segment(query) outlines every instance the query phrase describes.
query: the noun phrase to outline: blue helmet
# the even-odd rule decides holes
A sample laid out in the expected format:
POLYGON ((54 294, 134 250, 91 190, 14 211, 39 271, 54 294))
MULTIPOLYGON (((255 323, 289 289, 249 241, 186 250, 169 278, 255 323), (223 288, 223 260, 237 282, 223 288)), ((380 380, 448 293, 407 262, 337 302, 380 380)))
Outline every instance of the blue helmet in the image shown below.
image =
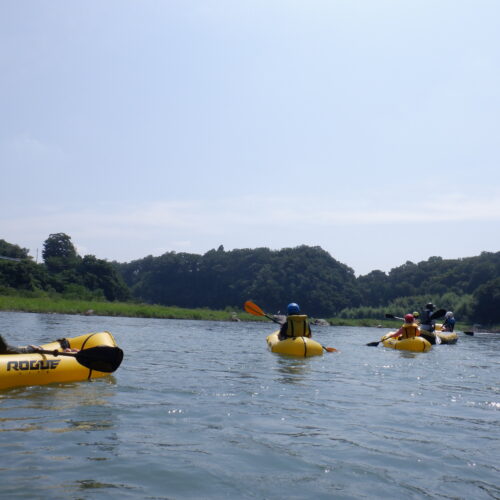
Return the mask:
POLYGON ((287 314, 290 315, 299 314, 300 312, 300 308, 298 304, 296 303, 290 303, 287 307, 287 314))

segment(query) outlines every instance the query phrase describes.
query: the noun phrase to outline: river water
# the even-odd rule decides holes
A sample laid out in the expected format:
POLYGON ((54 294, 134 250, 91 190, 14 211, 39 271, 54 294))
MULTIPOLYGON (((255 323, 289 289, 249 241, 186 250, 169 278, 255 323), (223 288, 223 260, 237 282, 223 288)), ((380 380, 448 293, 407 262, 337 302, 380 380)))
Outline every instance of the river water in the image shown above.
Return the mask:
POLYGON ((0 312, 0 331, 11 344, 39 343, 108 329, 126 354, 121 367, 112 375, 95 381, 13 389, 0 391, 1 498, 60 499, 369 499, 386 498, 500 499, 500 382, 498 334, 460 335, 458 344, 436 346, 428 353, 415 354, 364 345, 388 331, 376 328, 316 327, 312 334, 324 345, 338 348, 340 352, 309 359, 287 358, 268 352, 264 337, 275 329, 271 323, 240 323, 53 315, 0 312))

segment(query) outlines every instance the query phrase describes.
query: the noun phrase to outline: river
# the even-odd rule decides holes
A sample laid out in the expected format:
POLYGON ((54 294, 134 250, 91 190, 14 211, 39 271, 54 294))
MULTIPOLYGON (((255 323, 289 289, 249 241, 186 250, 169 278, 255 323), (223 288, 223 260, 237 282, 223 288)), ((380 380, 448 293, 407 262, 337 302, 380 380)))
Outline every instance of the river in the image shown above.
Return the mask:
POLYGON ((365 345, 380 338, 386 329, 343 327, 315 327, 312 335, 324 345, 337 348, 340 352, 303 360, 284 357, 268 352, 264 337, 273 331, 273 324, 100 317, 0 312, 0 331, 11 344, 41 343, 108 329, 125 353, 123 364, 114 374, 94 381, 0 390, 1 498, 60 499, 316 499, 500 499, 500 405, 499 334, 460 335, 457 345, 434 346, 429 353, 409 353, 365 345))

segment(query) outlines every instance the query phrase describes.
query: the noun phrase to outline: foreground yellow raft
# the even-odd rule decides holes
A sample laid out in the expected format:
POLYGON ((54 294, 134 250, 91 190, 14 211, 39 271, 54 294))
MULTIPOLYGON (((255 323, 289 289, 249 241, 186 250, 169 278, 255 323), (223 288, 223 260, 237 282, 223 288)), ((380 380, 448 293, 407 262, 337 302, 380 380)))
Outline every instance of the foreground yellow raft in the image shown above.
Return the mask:
POLYGON ((41 385, 57 382, 70 382, 86 380, 106 376, 120 365, 123 353, 118 347, 111 333, 105 331, 97 333, 91 333, 77 337, 64 339, 39 346, 44 350, 62 352, 64 346, 81 351, 72 355, 59 355, 34 353, 20 354, 0 354, 0 389, 22 386, 41 385), (85 352, 92 353, 88 360, 85 352), (103 371, 90 368, 99 366, 103 371), (83 360, 84 366, 77 360, 83 360), (110 355, 114 359, 109 359, 110 355))
POLYGON ((309 357, 323 354, 323 346, 311 338, 305 337, 288 338, 284 340, 279 340, 278 336, 279 332, 278 330, 267 337, 266 339, 268 346, 272 352, 286 355, 304 357, 309 357))
POLYGON ((390 335, 396 332, 390 332, 381 338, 381 341, 385 347, 400 350, 415 352, 427 352, 431 349, 431 345, 429 341, 420 336, 409 339, 404 339, 400 340, 395 338, 389 338, 390 335))

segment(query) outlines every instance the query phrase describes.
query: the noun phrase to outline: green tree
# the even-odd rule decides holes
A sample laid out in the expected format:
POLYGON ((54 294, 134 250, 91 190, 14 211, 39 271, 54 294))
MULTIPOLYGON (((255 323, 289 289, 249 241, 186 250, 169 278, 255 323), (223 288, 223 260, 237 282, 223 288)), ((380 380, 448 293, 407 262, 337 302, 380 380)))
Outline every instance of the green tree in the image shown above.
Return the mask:
POLYGON ((0 286, 25 291, 30 291, 41 290, 47 287, 49 280, 46 270, 40 265, 29 259, 25 259, 18 262, 14 261, 0 260, 0 286))
POLYGON ((85 255, 79 264, 77 271, 79 275, 79 281, 89 290, 96 292, 101 291, 106 299, 110 301, 127 301, 130 297, 130 292, 122 278, 111 264, 104 260, 98 259, 92 255, 85 255))
POLYGON ((43 259, 49 272, 54 273, 58 273, 76 267, 79 261, 79 257, 73 244, 72 244, 70 236, 63 233, 50 234, 44 244, 42 254, 43 259))
POLYGON ((20 246, 13 244, 9 243, 1 238, 0 240, 0 257, 5 257, 15 259, 25 259, 29 258, 28 254, 29 250, 25 248, 21 248, 20 246))
POLYGON ((499 277, 479 286, 473 295, 474 301, 473 303, 472 318, 475 322, 488 325, 495 324, 500 324, 500 277, 499 277))

